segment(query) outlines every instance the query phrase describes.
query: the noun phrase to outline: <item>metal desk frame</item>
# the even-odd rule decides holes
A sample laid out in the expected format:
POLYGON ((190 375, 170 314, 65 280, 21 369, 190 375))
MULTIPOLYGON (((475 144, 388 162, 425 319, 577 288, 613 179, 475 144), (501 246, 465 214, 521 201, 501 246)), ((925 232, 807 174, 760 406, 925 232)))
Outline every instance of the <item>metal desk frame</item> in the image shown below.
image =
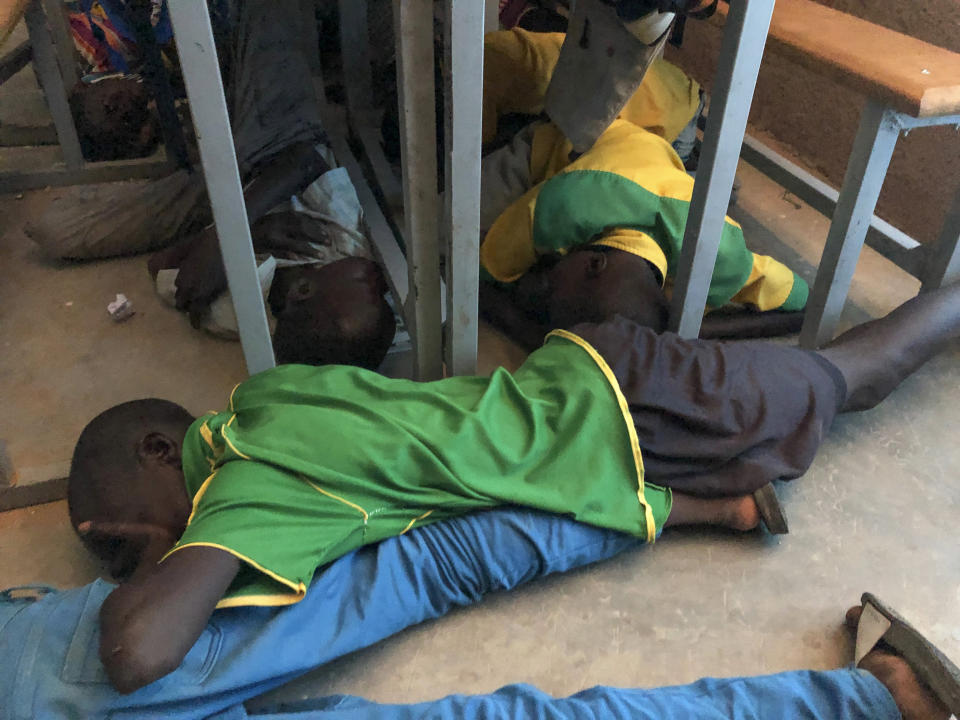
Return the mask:
MULTIPOLYGON (((433 65, 433 0, 394 0, 395 35, 397 40, 403 178, 404 222, 410 290, 405 314, 414 340, 414 376, 425 381, 442 375, 441 285, 436 177, 433 74, 422 70, 433 65)), ((169 5, 209 193, 248 371, 252 374, 274 366, 264 305, 256 281, 256 268, 225 98, 205 0, 180 0, 169 5)), ((473 373, 476 367, 480 158, 482 62, 482 38, 486 8, 472 0, 451 0, 444 6, 450 31, 446 40, 447 67, 452 69, 447 78, 447 193, 442 225, 451 248, 447 264, 447 312, 451 319, 446 351, 447 366, 452 373, 473 373)), ((359 0, 345 4, 353 24, 345 32, 354 51, 363 45, 366 3, 359 0)), ((363 65, 344 61, 355 108, 362 105, 369 90, 357 72, 363 65)))
MULTIPOLYGON (((894 110, 871 98, 864 108, 817 273, 800 338, 800 345, 807 348, 821 347, 832 339, 847 297, 857 262, 873 218, 873 214, 899 135, 915 128, 943 125, 960 126, 960 115, 946 115, 917 118, 894 110)), ((959 190, 948 212, 939 238, 933 246, 919 246, 910 250, 905 262, 890 257, 899 265, 922 281, 921 293, 960 278, 960 192, 959 190)))

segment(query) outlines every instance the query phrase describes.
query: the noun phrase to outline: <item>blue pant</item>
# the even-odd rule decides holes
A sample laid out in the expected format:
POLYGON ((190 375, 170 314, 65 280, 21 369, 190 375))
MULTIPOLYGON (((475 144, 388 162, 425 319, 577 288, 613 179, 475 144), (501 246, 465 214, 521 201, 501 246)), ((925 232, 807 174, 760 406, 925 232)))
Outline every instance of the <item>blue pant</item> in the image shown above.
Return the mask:
POLYGON ((490 720, 801 720, 899 720, 900 714, 887 690, 867 671, 847 669, 827 672, 801 671, 755 678, 704 679, 690 685, 647 690, 594 687, 567 698, 553 698, 528 685, 507 686, 489 695, 475 696, 454 695, 441 700, 410 705, 379 704, 348 696, 336 696, 278 707, 271 713, 252 715, 255 720, 456 720, 479 718, 490 720))
MULTIPOLYGON (((98 658, 98 612, 113 586, 100 580, 80 589, 50 594, 35 603, 8 598, 0 602, 0 720, 45 720, 49 718, 176 719, 248 717, 242 703, 317 666, 378 641, 410 626, 479 600, 485 593, 513 588, 532 579, 604 559, 640 544, 635 538, 526 510, 501 508, 424 527, 341 557, 316 577, 304 601, 285 608, 238 608, 218 611, 176 672, 130 695, 122 697, 109 686, 98 658)), ((435 704, 398 707, 372 705, 351 697, 330 699, 282 711, 312 713, 317 717, 459 717, 497 707, 510 716, 559 717, 590 717, 586 698, 597 695, 600 715, 607 716, 606 706, 633 710, 635 704, 652 702, 637 691, 592 690, 565 701, 553 700, 520 685, 483 698, 448 698, 435 704)), ((880 683, 863 674, 842 671, 807 675, 812 680, 791 685, 791 702, 806 702, 816 710, 806 717, 839 720, 897 718, 896 710, 880 683), (881 712, 878 696, 885 698, 887 707, 881 712)), ((704 681, 727 683, 731 701, 747 699, 750 681, 704 681)), ((703 688, 695 690, 656 691, 703 702, 703 688)), ((717 717, 735 717, 720 705, 717 717)), ((672 707, 681 707, 664 695, 672 707)), ((788 712, 780 717, 799 717, 788 712)))

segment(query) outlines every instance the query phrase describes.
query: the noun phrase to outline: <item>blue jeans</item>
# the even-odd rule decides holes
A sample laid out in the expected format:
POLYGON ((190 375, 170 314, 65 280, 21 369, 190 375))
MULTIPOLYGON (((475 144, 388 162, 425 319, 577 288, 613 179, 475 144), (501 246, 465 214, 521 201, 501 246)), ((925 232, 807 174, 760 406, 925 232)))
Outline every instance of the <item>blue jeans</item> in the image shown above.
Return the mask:
POLYGON ((872 675, 863 670, 846 669, 826 672, 800 671, 762 677, 723 679, 704 679, 690 685, 647 690, 594 687, 567 698, 553 698, 528 685, 507 686, 489 695, 475 696, 454 695, 437 701, 408 705, 379 704, 346 695, 306 701, 276 708, 275 712, 248 716, 257 720, 458 720, 474 718, 489 720, 852 720, 899 720, 900 715, 889 693, 872 675))
MULTIPOLYGON (((0 601, 0 720, 44 720, 56 718, 246 718, 242 703, 328 661, 374 643, 416 623, 443 615, 454 607, 472 604, 488 592, 510 589, 535 578, 605 559, 641 543, 635 538, 581 524, 563 518, 520 509, 497 509, 434 524, 359 550, 337 560, 316 577, 304 601, 285 608, 237 608, 218 611, 176 672, 130 695, 121 696, 110 687, 98 657, 98 612, 113 586, 100 580, 80 589, 52 593, 35 602, 7 598, 0 601)), ((555 701, 520 685, 485 698, 448 698, 437 704, 402 708, 372 705, 356 699, 315 700, 311 708, 299 707, 295 711, 323 713, 317 717, 454 717, 495 704, 521 718, 525 707, 542 708, 544 717, 590 717, 570 714, 591 695, 608 694, 609 702, 630 703, 638 691, 593 690, 566 701, 555 701)), ((811 718, 897 718, 891 700, 886 714, 862 699, 886 692, 878 682, 864 675, 842 671, 813 675, 848 705, 847 715, 826 704, 811 718), (830 683, 833 677, 851 678, 845 683, 830 683)), ((813 702, 822 702, 823 694, 810 693, 813 702)))

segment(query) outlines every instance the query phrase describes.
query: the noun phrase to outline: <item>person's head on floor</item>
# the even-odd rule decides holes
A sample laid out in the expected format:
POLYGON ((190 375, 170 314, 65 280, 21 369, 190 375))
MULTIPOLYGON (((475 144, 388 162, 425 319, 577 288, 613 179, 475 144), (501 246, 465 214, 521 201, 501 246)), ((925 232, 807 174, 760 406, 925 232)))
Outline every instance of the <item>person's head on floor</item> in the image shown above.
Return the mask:
POLYGON ((575 250, 562 257, 550 268, 548 277, 549 291, 548 311, 550 323, 555 327, 569 327, 581 322, 599 323, 618 315, 659 332, 666 330, 669 308, 660 283, 659 272, 646 260, 636 254, 605 246, 593 245, 575 250))
POLYGON ((277 363, 295 363, 315 365, 340 364, 375 369, 381 364, 389 349, 396 331, 396 318, 386 299, 387 286, 383 271, 377 263, 364 258, 351 257, 322 266, 302 266, 279 273, 271 290, 270 303, 277 321, 273 342, 277 363))
POLYGON ((155 151, 159 138, 154 118, 149 108, 150 98, 143 82, 133 76, 116 76, 89 83, 81 82, 72 91, 70 101, 83 154, 86 159, 92 161, 116 160, 143 157, 155 151))
POLYGON ((135 570, 146 547, 148 539, 143 532, 134 531, 132 527, 145 527, 174 541, 182 535, 191 510, 191 503, 185 486, 181 460, 182 441, 194 418, 180 405, 160 399, 144 399, 124 403, 108 409, 89 422, 80 435, 73 454, 68 482, 68 504, 71 523, 89 550, 105 563, 111 575, 122 580, 135 570))

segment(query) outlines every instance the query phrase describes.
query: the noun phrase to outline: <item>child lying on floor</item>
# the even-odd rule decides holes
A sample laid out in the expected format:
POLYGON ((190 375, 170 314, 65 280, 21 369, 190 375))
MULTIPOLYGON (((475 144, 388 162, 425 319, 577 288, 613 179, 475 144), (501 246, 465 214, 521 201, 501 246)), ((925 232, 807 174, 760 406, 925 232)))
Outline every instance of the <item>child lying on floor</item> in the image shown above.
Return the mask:
MULTIPOLYGON (((655 61, 633 99, 587 153, 571 158, 572 146, 554 124, 539 121, 519 133, 510 143, 484 158, 482 171, 481 260, 485 281, 482 305, 486 316, 527 346, 546 328, 602 319, 593 300, 599 288, 614 296, 630 296, 633 303, 626 316, 655 329, 664 330, 667 304, 664 287, 670 285, 679 257, 694 182, 670 144, 698 111, 697 85, 669 63, 655 61), (564 272, 573 284, 560 287, 553 279, 552 267, 568 262, 571 250, 587 248, 604 253, 570 260, 576 267, 564 272)), ((779 311, 743 324, 735 332, 722 332, 722 322, 712 335, 775 332, 798 328, 809 290, 806 282, 777 260, 748 251, 740 226, 728 217, 724 223, 707 302, 710 309, 734 304, 762 312, 779 311)), ((491 136, 502 112, 540 110, 562 36, 515 31, 488 34, 484 97, 484 135, 491 136)))
POLYGON ((799 476, 807 469, 836 412, 872 407, 960 330, 960 285, 917 297, 881 320, 856 328, 819 353, 768 344, 685 341, 621 319, 554 332, 514 375, 498 369, 490 378, 456 377, 432 383, 391 380, 358 368, 285 366, 256 375, 233 390, 227 410, 195 419, 181 407, 162 400, 132 401, 105 411, 85 428, 76 446, 68 485, 71 520, 90 548, 128 581, 110 595, 101 612, 101 656, 114 685, 125 693, 147 684, 176 668, 217 607, 290 604, 301 600, 316 569, 357 547, 406 532, 410 528, 483 508, 514 504, 568 515, 583 522, 631 534, 650 542, 668 525, 711 524, 743 531, 777 519, 770 505, 770 481, 799 476))
MULTIPOLYGON (((395 315, 386 298, 388 290, 385 275, 364 232, 361 206, 345 169, 337 168, 326 172, 290 201, 288 209, 271 212, 252 224, 251 234, 259 265, 258 274, 272 320, 275 352, 280 363, 345 364, 376 369, 393 341, 397 323, 395 315)), ((216 236, 211 232, 155 254, 148 263, 161 297, 170 304, 188 308, 194 325, 219 336, 236 339, 239 335, 216 236), (199 286, 205 289, 198 294, 209 299, 209 289, 219 294, 213 302, 188 300, 199 286)))
MULTIPOLYGON (((27 592, 0 593, 0 655, 11 660, 0 665, 0 697, 18 699, 13 705, 20 717, 41 718, 163 717, 167 720, 236 717, 267 713, 262 699, 246 712, 242 704, 312 669, 377 642, 409 626, 442 616, 454 608, 476 603, 489 593, 507 591, 540 577, 588 565, 637 547, 636 538, 586 525, 561 517, 513 507, 479 512, 423 527, 348 554, 317 573, 303 601, 280 608, 240 608, 216 615, 178 668, 164 681, 135 694, 119 695, 108 683, 96 651, 99 638, 97 612, 113 587, 100 579, 83 588, 47 593, 34 602, 27 592)), ((849 716, 874 720, 887 716, 875 705, 883 693, 848 693, 871 683, 865 674, 848 669, 820 676, 819 689, 804 696, 803 708, 813 715, 812 698, 822 698, 824 720, 838 720, 837 694, 844 695, 849 716)), ((496 708, 497 699, 513 698, 511 706, 521 718, 530 718, 532 704, 543 703, 566 718, 577 701, 552 701, 539 694, 513 689, 526 697, 523 703, 510 690, 495 694, 486 709, 496 708)), ((330 718, 367 717, 377 709, 358 706, 353 715, 343 709, 342 696, 318 701, 312 717, 327 717, 320 711, 335 702, 330 718)), ((473 699, 445 700, 454 718, 466 717, 473 699)), ((702 702, 688 712, 698 720, 712 716, 703 704, 716 700, 716 693, 700 693, 702 702)), ((400 717, 436 717, 441 705, 427 705, 417 714, 403 708, 400 717)), ((764 720, 776 717, 769 692, 761 698, 764 720)), ((617 698, 617 690, 599 690, 586 694, 617 698)), ((608 705, 588 716, 610 718, 608 705)), ((783 709, 790 720, 798 716, 795 704, 783 709)), ((653 712, 649 702, 630 710, 653 712)), ((744 689, 750 684, 734 681, 732 686, 744 689)), ((497 717, 511 715, 505 707, 497 717)))

